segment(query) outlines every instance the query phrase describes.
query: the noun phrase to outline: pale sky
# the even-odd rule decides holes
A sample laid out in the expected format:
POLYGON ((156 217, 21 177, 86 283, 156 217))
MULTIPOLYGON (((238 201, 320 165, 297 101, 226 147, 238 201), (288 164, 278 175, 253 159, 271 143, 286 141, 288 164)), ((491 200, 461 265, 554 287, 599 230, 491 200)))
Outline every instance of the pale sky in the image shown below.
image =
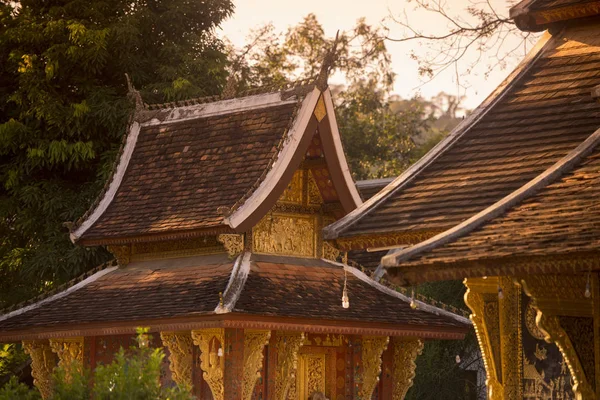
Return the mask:
MULTIPOLYGON (((288 26, 297 24, 309 13, 315 13, 323 26, 327 35, 333 37, 338 29, 344 31, 352 28, 358 18, 365 17, 369 24, 379 24, 392 11, 396 16, 405 13, 416 27, 428 32, 435 28, 440 32, 445 29, 446 23, 427 14, 415 12, 415 5, 408 0, 369 0, 365 1, 343 0, 233 0, 236 7, 234 15, 223 24, 220 33, 238 47, 243 46, 250 30, 266 23, 273 23, 277 31, 285 31, 288 26)), ((468 96, 463 106, 470 109, 475 108, 508 74, 516 66, 517 60, 513 59, 505 69, 495 68, 487 79, 483 75, 485 65, 460 79, 466 89, 458 87, 455 77, 456 73, 453 68, 441 74, 432 81, 425 84, 418 74, 417 63, 408 56, 411 51, 422 52, 427 50, 416 42, 392 43, 388 41, 387 46, 392 56, 392 63, 394 71, 397 75, 394 92, 406 98, 418 94, 428 98, 442 91, 455 95, 459 94, 468 96)), ((461 12, 470 0, 446 0, 451 11, 461 12)), ((507 0, 492 0, 491 2, 498 11, 507 14, 509 6, 507 0)), ((401 36, 402 29, 398 27, 391 30, 391 36, 401 36)), ((512 43, 519 47, 520 40, 514 39, 512 43)), ((522 49, 523 56, 526 49, 522 49)))

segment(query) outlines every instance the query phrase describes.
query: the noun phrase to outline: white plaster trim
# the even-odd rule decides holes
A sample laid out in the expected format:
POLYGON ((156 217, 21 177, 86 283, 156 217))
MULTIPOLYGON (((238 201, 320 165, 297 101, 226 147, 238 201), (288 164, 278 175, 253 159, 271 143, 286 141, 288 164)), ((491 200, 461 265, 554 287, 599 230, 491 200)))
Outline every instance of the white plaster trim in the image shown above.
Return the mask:
POLYGON ((359 190, 373 188, 373 187, 386 186, 394 180, 396 178, 379 178, 381 179, 376 179, 362 180, 356 181, 356 186, 357 186, 359 190))
POLYGON ((286 138, 284 139, 285 143, 279 153, 276 160, 260 185, 244 203, 232 213, 229 217, 225 218, 225 223, 234 229, 244 222, 264 201, 272 191, 276 183, 280 181, 290 162, 295 153, 308 125, 320 94, 319 90, 316 88, 306 96, 296 119, 286 138))
POLYGON ((352 199, 356 208, 362 204, 362 200, 350 171, 342 143, 336 118, 334 106, 331 95, 331 90, 328 88, 323 94, 324 101, 326 108, 327 116, 336 152, 338 157, 340 169, 341 169, 346 185, 351 193, 352 199))
POLYGON ((375 209, 389 197, 405 187, 423 170, 453 145, 482 119, 496 104, 502 100, 523 75, 527 73, 534 65, 536 60, 543 54, 543 50, 552 37, 549 33, 546 33, 518 66, 503 82, 467 119, 462 121, 450 134, 435 146, 423 157, 390 183, 378 193, 363 203, 355 210, 323 229, 324 239, 336 239, 345 230, 362 219, 375 209))
POLYGON ((284 101, 281 98, 281 92, 276 92, 231 99, 208 103, 177 107, 172 109, 164 110, 155 110, 162 117, 158 118, 153 118, 141 125, 145 126, 160 125, 219 115, 225 115, 245 111, 270 107, 280 105, 296 103, 297 99, 293 97, 284 101))
POLYGON ((234 264, 227 287, 223 293, 224 305, 218 304, 214 312, 217 314, 223 314, 231 312, 234 309, 235 305, 239 299, 250 271, 250 264, 251 252, 246 252, 239 255, 234 264))
POLYGON ((568 154, 538 176, 492 205, 463 222, 452 228, 414 246, 382 258, 383 267, 399 267, 401 262, 409 259, 415 256, 456 240, 468 234, 485 223, 503 214, 509 209, 535 194, 541 189, 553 182, 566 172, 570 170, 584 158, 591 153, 600 141, 600 128, 568 154))
POLYGON ((140 132, 140 124, 134 121, 131 126, 130 130, 127 137, 125 146, 116 171, 113 175, 108 189, 104 194, 102 199, 93 211, 91 215, 86 218, 81 225, 70 234, 70 238, 73 243, 77 241, 100 217, 106 210, 114 198, 121 184, 130 161, 140 132))
POLYGON ((68 288, 64 291, 43 299, 38 302, 0 316, 0 322, 8 319, 38 308, 43 305, 62 298, 94 282, 117 269, 118 269, 118 265, 113 267, 109 267, 98 272, 78 283, 68 288))
MULTIPOLYGON (((325 259, 322 259, 322 261, 341 267, 346 271, 354 275, 358 279, 380 291, 386 294, 399 299, 407 303, 411 303, 412 299, 405 295, 395 290, 389 288, 373 280, 361 271, 357 269, 344 264, 325 259)), ((415 299, 415 303, 417 304, 417 309, 423 311, 436 315, 446 317, 467 325, 472 325, 472 323, 469 319, 448 311, 430 305, 415 299)))

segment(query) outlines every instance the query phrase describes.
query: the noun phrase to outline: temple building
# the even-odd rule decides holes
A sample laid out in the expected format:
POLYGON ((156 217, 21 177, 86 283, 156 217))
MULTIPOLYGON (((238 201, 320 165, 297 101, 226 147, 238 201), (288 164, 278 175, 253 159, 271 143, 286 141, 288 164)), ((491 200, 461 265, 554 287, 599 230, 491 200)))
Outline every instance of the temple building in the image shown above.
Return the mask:
POLYGON ((526 58, 489 98, 444 140, 420 161, 363 204, 325 229, 324 237, 344 252, 366 248, 384 255, 380 265, 385 268, 387 280, 409 287, 415 287, 424 282, 463 279, 468 290, 465 296, 486 366, 489 399, 600 399, 600 293, 598 284, 600 232, 600 210, 597 197, 600 190, 600 2, 569 0, 526 0, 515 6, 510 13, 519 28, 526 31, 547 31, 526 58))
POLYGON ((5 312, 0 317, 0 342, 21 341, 31 357, 34 382, 46 399, 52 392, 51 373, 58 362, 68 368, 76 359, 90 368, 110 362, 119 347, 130 347, 137 327, 148 327, 155 345, 165 348, 172 381, 188 386, 199 399, 231 400, 268 399, 308 399, 319 393, 330 399, 403 399, 415 375, 415 359, 427 339, 462 339, 473 326, 467 318, 406 296, 375 281, 358 269, 347 265, 346 254, 323 240, 322 228, 349 213, 363 203, 345 161, 327 80, 327 63, 317 79, 288 87, 220 97, 149 106, 130 88, 137 107, 110 180, 87 214, 72 226, 71 239, 81 246, 106 246, 117 258, 59 289, 5 312))

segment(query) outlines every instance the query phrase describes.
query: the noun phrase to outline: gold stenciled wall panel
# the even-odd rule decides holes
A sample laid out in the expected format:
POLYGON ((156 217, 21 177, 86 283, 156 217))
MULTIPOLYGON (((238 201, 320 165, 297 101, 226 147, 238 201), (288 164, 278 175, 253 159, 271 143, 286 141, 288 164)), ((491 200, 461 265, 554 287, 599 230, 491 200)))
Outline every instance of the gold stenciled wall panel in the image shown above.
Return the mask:
POLYGON ((317 217, 309 215, 271 213, 264 217, 253 229, 252 234, 252 244, 253 252, 264 254, 272 254, 305 257, 316 257, 317 249, 317 217))

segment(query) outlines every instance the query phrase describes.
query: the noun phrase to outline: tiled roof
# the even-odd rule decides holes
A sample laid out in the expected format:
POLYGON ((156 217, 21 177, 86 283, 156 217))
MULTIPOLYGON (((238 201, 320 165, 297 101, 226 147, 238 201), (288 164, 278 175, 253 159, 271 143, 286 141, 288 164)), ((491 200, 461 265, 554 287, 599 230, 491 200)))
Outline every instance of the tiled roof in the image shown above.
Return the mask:
POLYGON ((151 125, 142 125, 129 165, 114 200, 91 228, 84 233, 83 239, 135 236, 177 231, 186 231, 219 226, 223 224, 223 215, 217 210, 221 207, 230 208, 257 185, 277 153, 280 145, 295 115, 298 103, 293 101, 268 107, 174 122, 151 125))
POLYGON ((113 270, 78 289, 52 301, 22 309, 0 317, 0 337, 24 331, 41 330, 64 330, 76 326, 80 328, 96 323, 108 328, 113 323, 135 324, 143 321, 192 318, 196 321, 203 316, 227 313, 325 320, 383 323, 398 327, 413 327, 417 330, 442 328, 454 332, 465 332, 469 324, 466 318, 423 304, 423 309, 412 310, 405 296, 396 292, 391 296, 367 278, 359 279, 359 271, 347 273, 351 309, 342 309, 341 302, 344 268, 320 260, 254 255, 247 254, 235 263, 224 255, 204 256, 162 260, 133 262, 125 268, 113 270), (232 307, 224 312, 219 293, 223 293, 225 305, 233 298, 232 307), (246 266, 242 260, 249 260, 246 266))
POLYGON ((386 190, 365 203, 355 211, 325 229, 325 237, 329 239, 388 232, 438 231, 448 229, 484 209, 531 180, 574 148, 599 127, 600 107, 591 96, 592 88, 600 84, 600 37, 597 33, 598 24, 569 28, 552 38, 519 67, 504 89, 494 95, 430 154, 393 182, 386 190))
POLYGON ((441 327, 465 327, 465 323, 418 309, 411 309, 409 302, 382 292, 375 287, 359 279, 351 273, 347 273, 350 308, 346 309, 342 308, 341 297, 344 281, 344 268, 317 260, 306 260, 304 265, 282 257, 256 256, 243 291, 235 307, 235 312, 283 317, 298 317, 328 320, 348 320, 418 326, 441 327))
POLYGON ((595 2, 598 0, 537 0, 532 2, 529 8, 536 11, 547 10, 555 8, 564 7, 574 6, 589 3, 595 2))
POLYGON ((381 179, 376 179, 356 181, 356 185, 363 200, 367 200, 376 194, 382 189, 386 186, 393 181, 393 178, 383 178, 381 179))
POLYGON ((542 256, 557 256, 597 251, 600 246, 600 205, 598 201, 600 194, 600 148, 597 146, 592 154, 587 157, 571 171, 564 171, 562 178, 550 183, 538 192, 500 216, 489 221, 477 229, 450 242, 436 247, 430 251, 420 254, 402 262, 401 267, 476 262, 485 264, 486 260, 542 256))
POLYGON ((132 263, 127 268, 117 269, 91 283, 68 295, 7 319, 0 318, 0 334, 10 330, 61 327, 68 325, 125 321, 129 322, 153 318, 174 318, 182 316, 193 316, 211 314, 219 303, 219 292, 225 291, 233 265, 226 255, 144 262, 140 264, 132 263))

